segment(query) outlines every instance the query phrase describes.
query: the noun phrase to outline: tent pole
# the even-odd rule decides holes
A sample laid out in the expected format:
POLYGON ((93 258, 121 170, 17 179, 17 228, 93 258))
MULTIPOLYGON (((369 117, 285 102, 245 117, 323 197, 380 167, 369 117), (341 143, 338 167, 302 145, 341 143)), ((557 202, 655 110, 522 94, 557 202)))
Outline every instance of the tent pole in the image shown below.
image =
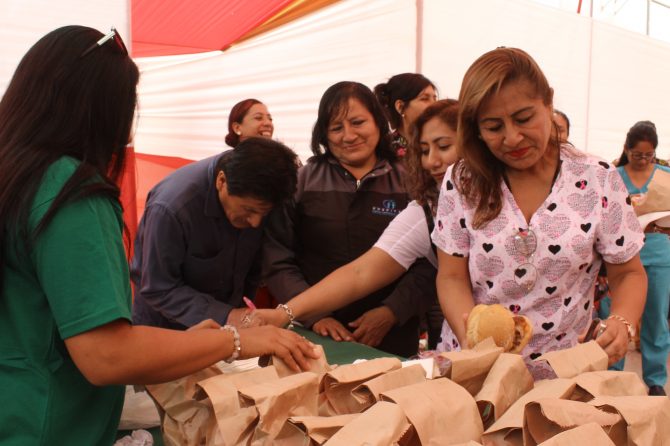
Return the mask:
POLYGON ((593 0, 591 0, 590 3, 589 33, 588 62, 587 87, 586 115, 585 122, 585 141, 584 146, 587 153, 589 150, 589 142, 590 110, 592 82, 593 83, 592 74, 593 41, 594 23, 593 12, 593 0))
POLYGON ((416 37, 415 60, 415 73, 422 73, 422 62, 423 40, 423 0, 416 0, 416 37))

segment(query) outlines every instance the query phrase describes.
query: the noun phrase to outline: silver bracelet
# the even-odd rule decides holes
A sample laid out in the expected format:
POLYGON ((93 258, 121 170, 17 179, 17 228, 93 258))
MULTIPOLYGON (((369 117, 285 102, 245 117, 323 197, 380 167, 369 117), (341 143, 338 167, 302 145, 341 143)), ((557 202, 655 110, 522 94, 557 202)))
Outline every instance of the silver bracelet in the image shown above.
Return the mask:
POLYGON ((291 329, 295 327, 293 323, 295 318, 293 312, 290 307, 289 307, 285 304, 280 304, 275 308, 284 310, 285 311, 289 318, 289 322, 287 326, 286 327, 287 329, 291 329))
POLYGON ((239 358, 241 350, 240 336, 237 328, 231 325, 224 325, 219 329, 230 331, 233 335, 233 344, 234 346, 233 351, 230 357, 224 360, 227 363, 231 363, 239 358))

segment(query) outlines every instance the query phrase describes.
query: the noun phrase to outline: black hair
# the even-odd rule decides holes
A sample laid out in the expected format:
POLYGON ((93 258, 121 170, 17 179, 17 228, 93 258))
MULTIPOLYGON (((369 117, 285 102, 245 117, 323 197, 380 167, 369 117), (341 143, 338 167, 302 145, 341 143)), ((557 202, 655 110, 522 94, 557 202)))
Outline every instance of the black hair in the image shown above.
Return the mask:
POLYGON ((100 195, 118 201, 120 193, 118 183, 124 171, 126 149, 130 136, 136 104, 136 88, 140 71, 124 49, 113 38, 98 47, 95 43, 103 37, 102 33, 92 28, 80 26, 66 26, 50 32, 33 45, 20 62, 0 103, 0 272, 4 264, 10 240, 22 240, 28 248, 64 204, 87 196, 100 195), (29 234, 28 218, 36 192, 48 167, 63 156, 69 156, 79 161, 78 167, 60 191, 35 229, 29 234))
POLYGON ((401 100, 406 105, 415 98, 426 88, 430 86, 437 90, 434 84, 427 78, 421 74, 417 73, 403 73, 392 76, 386 83, 381 83, 374 87, 374 92, 380 103, 383 107, 387 118, 394 130, 402 127, 402 116, 396 109, 395 104, 397 100, 401 100))
POLYGON ((621 166, 628 164, 629 160, 625 151, 631 149, 641 141, 647 141, 656 149, 658 145, 658 137, 655 124, 647 120, 636 122, 628 131, 624 144, 624 148, 616 165, 621 166))
POLYGON ((382 108, 372 91, 366 86, 357 82, 343 81, 333 85, 327 89, 320 100, 317 120, 313 128, 311 143, 311 149, 316 158, 330 156, 330 150, 328 144, 328 128, 331 121, 347 111, 349 99, 357 99, 370 112, 379 131, 380 137, 375 152, 378 157, 389 160, 394 160, 398 157, 391 147, 391 136, 387 121, 382 108))
POLYGON ((232 150, 223 155, 218 162, 215 169, 215 176, 222 170, 225 176, 228 194, 240 197, 250 197, 276 205, 291 199, 296 189, 297 179, 298 157, 293 151, 281 143, 267 138, 257 137, 251 137, 241 142, 232 150))
POLYGON ((557 109, 554 109, 554 113, 561 116, 565 121, 566 123, 566 130, 569 137, 570 129, 570 121, 567 115, 563 112, 557 109))

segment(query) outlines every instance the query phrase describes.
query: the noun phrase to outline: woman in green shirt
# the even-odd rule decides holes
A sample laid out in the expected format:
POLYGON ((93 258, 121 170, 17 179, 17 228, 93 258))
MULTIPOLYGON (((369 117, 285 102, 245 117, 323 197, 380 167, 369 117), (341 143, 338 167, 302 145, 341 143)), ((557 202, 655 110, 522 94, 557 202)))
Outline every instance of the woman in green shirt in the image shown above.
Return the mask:
POLYGON ((185 332, 131 325, 129 277, 123 238, 124 228, 117 184, 123 170, 125 150, 131 135, 139 74, 116 30, 106 35, 87 27, 70 26, 57 29, 37 42, 22 59, 0 103, 0 396, 0 445, 113 444, 123 402, 124 385, 166 382, 189 374, 221 360, 277 353, 296 369, 306 368, 306 359, 315 355, 311 344, 293 332, 272 327, 221 330, 214 321, 204 321, 196 329, 185 332))

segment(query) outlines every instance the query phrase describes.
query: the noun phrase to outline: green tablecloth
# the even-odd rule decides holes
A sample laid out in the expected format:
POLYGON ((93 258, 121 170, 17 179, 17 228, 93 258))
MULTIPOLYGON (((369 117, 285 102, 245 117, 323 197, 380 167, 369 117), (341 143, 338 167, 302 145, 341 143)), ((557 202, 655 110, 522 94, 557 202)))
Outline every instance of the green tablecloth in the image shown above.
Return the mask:
MULTIPOLYGON (((321 336, 308 329, 296 327, 295 331, 313 342, 322 346, 329 364, 349 364, 358 359, 372 359, 382 357, 396 357, 402 360, 405 359, 389 353, 384 352, 362 344, 351 342, 338 342, 328 337, 321 336)), ((160 427, 149 429, 154 438, 154 446, 163 446, 162 436, 160 432, 160 427)), ((117 439, 131 434, 131 431, 118 431, 117 439)))
POLYGON ((301 327, 296 327, 295 331, 315 343, 321 345, 324 349, 329 364, 349 364, 358 359, 372 359, 382 357, 396 357, 402 360, 405 359, 362 344, 351 342, 339 342, 327 337, 320 336, 312 331, 301 327))

